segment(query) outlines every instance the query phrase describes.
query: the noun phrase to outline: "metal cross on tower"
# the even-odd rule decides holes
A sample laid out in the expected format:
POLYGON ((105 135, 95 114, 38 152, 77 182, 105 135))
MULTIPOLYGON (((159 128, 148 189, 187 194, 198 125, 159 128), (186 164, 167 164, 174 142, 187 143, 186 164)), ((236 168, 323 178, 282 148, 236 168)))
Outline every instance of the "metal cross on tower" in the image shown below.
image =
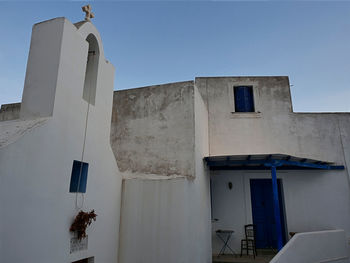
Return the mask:
POLYGON ((94 14, 91 11, 91 7, 88 3, 88 5, 82 7, 82 11, 86 13, 85 18, 86 21, 92 21, 89 19, 94 18, 94 14))

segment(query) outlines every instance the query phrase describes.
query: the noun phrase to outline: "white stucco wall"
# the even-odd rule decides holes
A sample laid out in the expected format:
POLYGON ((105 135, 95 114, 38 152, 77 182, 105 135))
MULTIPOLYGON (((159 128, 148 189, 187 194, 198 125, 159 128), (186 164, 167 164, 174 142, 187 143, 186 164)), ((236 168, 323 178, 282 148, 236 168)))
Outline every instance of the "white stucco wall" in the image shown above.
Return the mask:
POLYGON ((210 201, 208 193, 209 184, 207 178, 203 177, 190 180, 184 178, 164 179, 128 179, 124 180, 123 186, 122 209, 121 220, 119 256, 119 262, 123 263, 130 262, 170 262, 168 263, 189 262, 211 262, 210 217, 210 201))
POLYGON ((195 179, 191 189, 188 189, 194 196, 189 200, 193 202, 193 207, 189 215, 193 222, 193 227, 191 231, 193 235, 192 243, 196 247, 195 251, 201 256, 197 262, 211 262, 212 251, 211 232, 211 216, 210 183, 210 177, 209 170, 203 159, 205 157, 209 154, 208 131, 208 112, 204 102, 196 86, 194 88, 194 116, 195 128, 194 132, 195 140, 194 154, 195 166, 195 179))
MULTIPOLYGON (((30 129, 12 143, 0 148, 0 202, 1 212, 0 231, 1 235, 0 252, 0 261, 5 263, 10 262, 70 262, 87 257, 95 257, 95 262, 107 263, 116 262, 117 256, 120 209, 121 177, 109 142, 113 89, 114 67, 104 59, 102 43, 98 31, 91 23, 85 23, 78 29, 70 22, 63 17, 34 25, 25 86, 22 101, 21 118, 34 118, 38 116, 51 116, 40 126, 30 129), (87 125, 84 161, 90 163, 83 211, 95 209, 98 218, 88 229, 88 249, 70 254, 70 239, 72 235, 68 229, 79 210, 75 206, 76 193, 69 193, 69 187, 73 160, 81 160, 88 104, 82 97, 88 44, 85 40, 89 33, 95 34, 100 46, 100 55, 97 86, 96 101, 94 106, 90 105, 87 125), (51 53, 56 55, 49 59, 41 54, 51 53), (60 43, 51 43, 56 36, 60 39, 60 43)), ((79 195, 78 202, 82 201, 83 196, 79 195)))
MULTIPOLYGON (((140 170, 135 170, 136 177, 130 180, 130 171, 123 183, 123 189, 120 236, 120 253, 119 258, 120 262, 177 262, 211 262, 211 240, 209 178, 208 171, 202 158, 208 154, 207 112, 205 105, 197 89, 193 87, 187 87, 191 90, 182 93, 191 95, 186 97, 186 103, 181 103, 182 107, 172 118, 168 118, 167 114, 172 114, 159 108, 157 103, 162 104, 164 97, 162 92, 153 93, 152 108, 161 109, 154 112, 154 117, 164 113, 163 124, 166 128, 178 125, 176 130, 168 129, 162 138, 163 131, 157 129, 158 120, 152 122, 157 135, 156 139, 160 142, 172 137, 168 142, 168 147, 173 150, 174 159, 157 160, 160 165, 175 162, 192 164, 192 174, 188 175, 187 171, 177 177, 169 177, 166 173, 162 176, 160 172, 151 178, 146 172, 140 175, 140 170), (192 143, 183 149, 178 147, 184 142, 180 139, 180 145, 172 145, 180 136, 185 136, 189 126, 181 126, 183 122, 187 123, 188 118, 192 121, 190 132, 191 138, 183 138, 192 143), (185 118, 180 115, 184 112, 188 112, 192 115, 185 118), (187 149, 187 154, 183 157, 182 152, 187 149), (189 159, 184 158, 190 153, 189 159), (179 129, 183 129, 183 133, 179 129)), ((131 125, 134 120, 133 116, 127 118, 123 115, 123 121, 118 123, 114 129, 129 128, 128 133, 134 136, 144 137, 149 132, 148 128, 144 130, 140 129, 130 129, 131 125)), ((143 157, 152 163, 154 156, 162 145, 150 145, 145 141, 143 147, 139 144, 139 151, 136 156, 147 149, 148 155, 143 157)), ((133 101, 140 101, 137 97, 137 90, 133 90, 133 101)), ((165 93, 177 93, 178 87, 172 87, 173 90, 165 93)), ((171 100, 168 96, 165 100, 171 105, 171 100)), ((132 143, 129 150, 136 151, 132 143)), ((116 107, 126 108, 126 106, 115 104, 116 107)), ((119 144, 117 140, 114 147, 118 149, 119 144)), ((169 156, 166 150, 163 158, 169 156)), ((117 156, 117 160, 124 161, 123 159, 117 156)), ((144 91, 141 90, 139 94, 143 96, 144 91)), ((136 109, 139 103, 135 103, 136 109)), ((148 115, 142 117, 148 119, 148 115)), ((141 118, 138 122, 144 122, 141 118)), ((128 107, 133 108, 131 103, 128 107)))
MULTIPOLYGON (((277 177, 282 180, 283 193, 286 219, 286 236, 289 238, 288 232, 303 232, 338 229, 344 229, 348 239, 350 230, 349 222, 350 218, 350 203, 348 182, 346 171, 277 171, 277 177)), ((222 242, 215 236, 215 230, 220 229, 231 229, 235 231, 231 244, 236 251, 240 253, 240 241, 244 236, 244 225, 253 223, 252 218, 250 183, 251 179, 271 178, 269 171, 211 171, 212 185, 213 217, 220 220, 213 224, 213 252, 218 253, 222 246, 222 242), (233 186, 231 190, 227 187, 229 182, 232 182, 233 186)))
POLYGON ((290 241, 269 263, 298 263, 321 262, 349 263, 349 256, 346 244, 345 233, 343 230, 331 230, 329 231, 317 231, 313 232, 297 233, 290 241))
MULTIPOLYGON (((195 85, 199 90, 208 108, 210 156, 264 154, 271 154, 278 153, 324 161, 334 162, 345 166, 345 171, 302 171, 278 172, 278 176, 283 179, 288 231, 312 231, 337 228, 346 230, 347 239, 350 239, 350 218, 349 201, 350 196, 348 167, 350 163, 350 113, 293 113, 292 107, 288 77, 204 77, 195 79, 195 85), (234 107, 234 98, 233 87, 242 85, 253 86, 255 110, 253 113, 236 113, 234 107)), ((213 183, 213 217, 221 220, 213 224, 213 230, 220 228, 233 228, 235 232, 232 242, 235 249, 239 251, 239 243, 242 238, 245 224, 252 223, 249 179, 262 177, 271 178, 269 173, 261 172, 215 171, 211 172, 213 183), (230 180, 233 184, 234 188, 230 191, 226 185, 230 180)), ((213 250, 216 254, 222 245, 213 232, 213 250)))

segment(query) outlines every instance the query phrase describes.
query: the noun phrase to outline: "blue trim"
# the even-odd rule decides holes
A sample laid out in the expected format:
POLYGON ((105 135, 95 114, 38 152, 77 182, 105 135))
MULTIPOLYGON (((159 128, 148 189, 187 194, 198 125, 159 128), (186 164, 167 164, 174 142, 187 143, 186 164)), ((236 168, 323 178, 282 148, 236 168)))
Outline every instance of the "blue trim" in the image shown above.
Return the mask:
POLYGON ((234 90, 235 111, 236 112, 254 112, 254 106, 253 91, 253 87, 251 86, 236 86, 235 85, 234 90))
POLYGON ((282 160, 272 159, 270 155, 265 159, 257 160, 252 160, 248 158, 241 160, 230 160, 228 156, 225 160, 215 160, 211 157, 206 157, 204 158, 207 163, 209 167, 228 167, 232 166, 233 169, 238 168, 232 165, 238 165, 245 166, 247 169, 252 168, 255 170, 262 169, 260 170, 264 170, 267 168, 256 166, 247 167, 247 165, 259 165, 269 167, 273 166, 280 167, 280 166, 297 167, 311 169, 335 170, 343 170, 346 168, 342 165, 331 165, 317 162, 313 163, 309 162, 305 159, 300 160, 302 161, 289 161, 289 159, 282 160))
POLYGON ((85 193, 86 191, 87 182, 88 170, 89 164, 85 162, 81 162, 74 159, 73 163, 71 176, 70 187, 69 192, 74 192, 85 193))
POLYGON ((273 193, 273 204, 275 221, 276 225, 277 243, 277 248, 279 252, 283 247, 283 243, 282 228, 280 214, 279 200, 278 193, 277 179, 276 172, 276 166, 271 166, 272 187, 273 193))
MULTIPOLYGON (((216 166, 214 167, 209 167, 211 171, 218 170, 227 170, 231 171, 236 170, 240 171, 244 170, 251 171, 270 171, 270 167, 262 166, 216 166)), ((279 170, 290 171, 324 171, 326 170, 310 168, 305 167, 289 166, 282 166, 278 167, 279 170)))

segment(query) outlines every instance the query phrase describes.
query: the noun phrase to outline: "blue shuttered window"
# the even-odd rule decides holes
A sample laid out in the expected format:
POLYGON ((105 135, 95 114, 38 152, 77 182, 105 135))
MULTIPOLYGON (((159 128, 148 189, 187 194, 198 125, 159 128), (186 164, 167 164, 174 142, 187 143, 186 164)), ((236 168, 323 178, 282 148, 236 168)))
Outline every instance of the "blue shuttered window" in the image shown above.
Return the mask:
POLYGON ((73 163, 71 178, 70 185, 70 192, 76 192, 85 193, 86 191, 88 168, 89 164, 87 163, 74 160, 73 163))
POLYGON ((235 108, 235 112, 253 112, 255 111, 254 107, 253 90, 252 86, 238 86, 234 87, 234 96, 235 108))

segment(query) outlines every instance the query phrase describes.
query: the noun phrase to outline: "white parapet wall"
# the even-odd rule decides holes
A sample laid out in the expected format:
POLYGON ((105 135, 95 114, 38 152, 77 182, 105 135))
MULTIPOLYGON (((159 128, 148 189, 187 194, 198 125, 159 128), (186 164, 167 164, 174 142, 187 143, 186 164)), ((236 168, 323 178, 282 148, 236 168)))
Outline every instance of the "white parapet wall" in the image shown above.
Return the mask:
POLYGON ((346 239, 344 230, 330 230, 326 231, 319 231, 313 232, 297 233, 269 263, 323 263, 328 262, 347 263, 349 262, 349 258, 346 239))
POLYGON ((114 66, 105 59, 100 35, 94 25, 86 21, 74 24, 64 18, 56 18, 34 25, 28 62, 25 85, 21 104, 2 106, 0 112, 0 169, 0 262, 70 263, 93 258, 96 263, 116 263, 118 256, 119 226, 122 179, 109 141, 113 96, 114 66), (80 210, 87 212, 94 210, 98 218, 87 230, 88 237, 80 243, 69 229, 80 210), (70 189, 72 178, 74 161, 89 163, 85 192, 70 189), (87 101, 84 97, 84 88, 95 93, 87 101), (86 70, 92 64, 92 71, 86 70))

